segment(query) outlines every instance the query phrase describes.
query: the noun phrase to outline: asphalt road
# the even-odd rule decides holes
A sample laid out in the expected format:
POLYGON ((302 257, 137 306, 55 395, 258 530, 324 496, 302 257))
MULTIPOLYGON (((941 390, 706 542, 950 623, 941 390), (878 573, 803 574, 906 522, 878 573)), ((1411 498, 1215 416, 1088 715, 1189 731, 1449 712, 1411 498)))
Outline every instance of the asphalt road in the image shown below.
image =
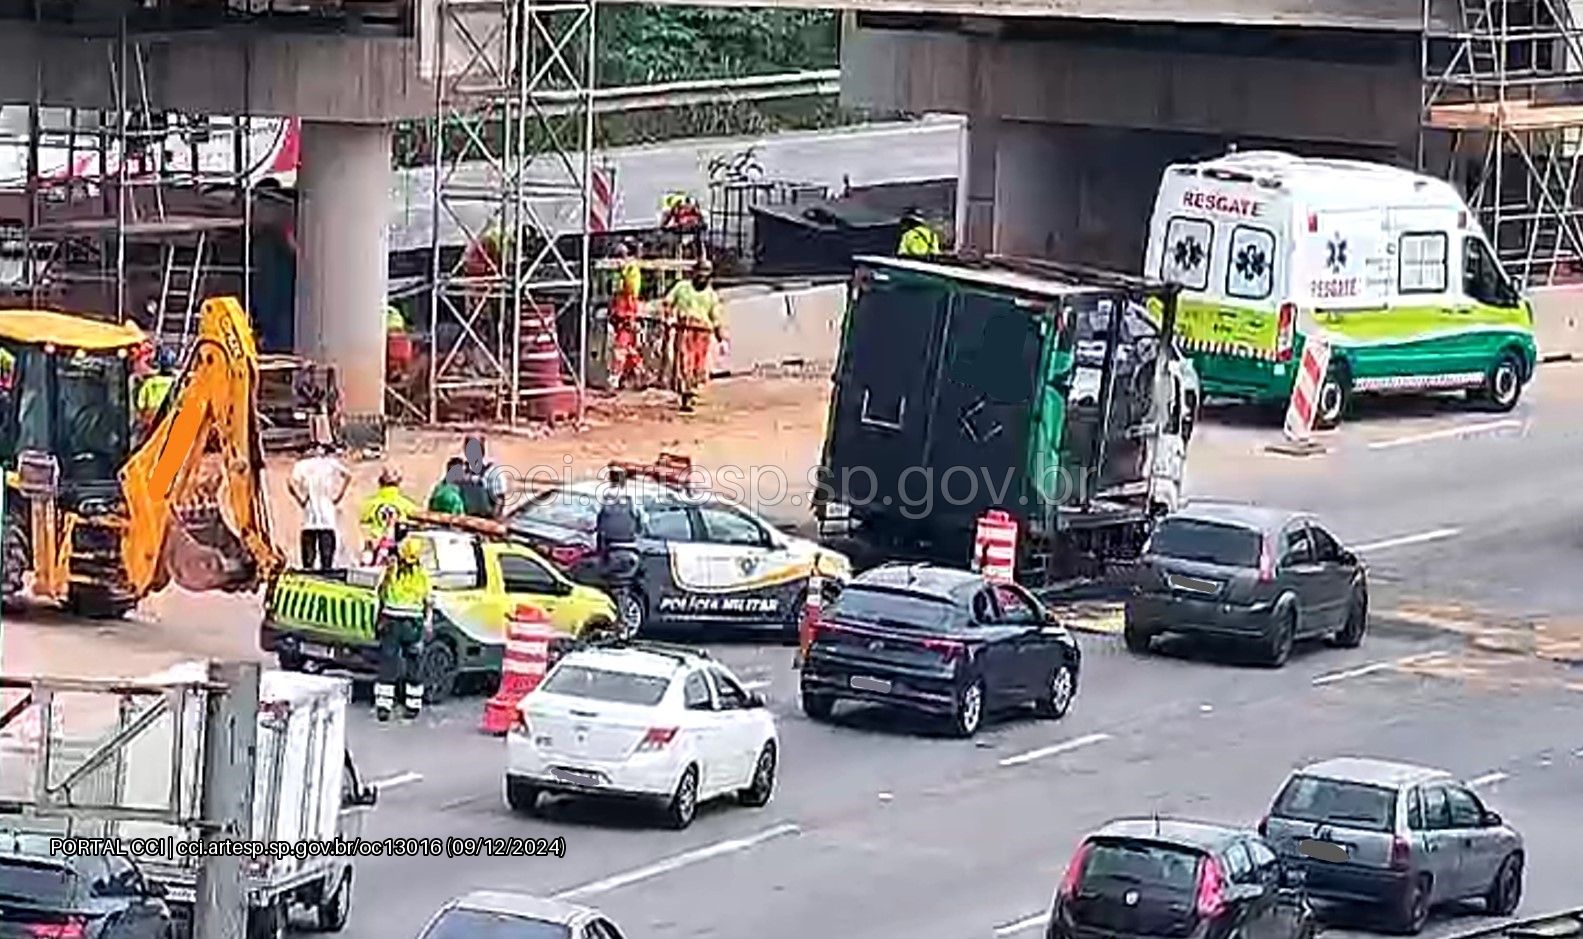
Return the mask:
MULTIPOLYGON (((1583 806, 1576 797, 1583 759, 1583 677, 1561 665, 1511 657, 1498 670, 1468 653, 1461 635, 1404 622, 1397 611, 1455 606, 1487 617, 1583 613, 1583 584, 1576 575, 1583 501, 1578 422, 1583 371, 1557 366, 1516 413, 1502 417, 1434 407, 1374 409, 1327 440, 1328 453, 1299 460, 1263 452, 1273 433, 1232 410, 1211 413, 1200 431, 1220 451, 1244 455, 1199 468, 1190 485, 1196 494, 1285 503, 1318 511, 1366 557, 1374 577, 1374 630, 1360 650, 1304 649, 1280 672, 1249 668, 1187 648, 1140 660, 1125 653, 1114 636, 1084 635, 1085 673, 1078 705, 1059 723, 1017 715, 970 742, 953 740, 876 711, 854 711, 836 727, 811 724, 798 713, 789 649, 743 643, 715 646, 716 654, 768 696, 783 738, 781 787, 768 808, 706 810, 686 833, 661 830, 640 813, 587 803, 560 803, 541 821, 512 816, 501 801, 502 742, 475 733, 480 702, 458 702, 430 711, 415 725, 381 727, 356 714, 351 745, 366 774, 391 781, 366 830, 371 837, 517 834, 566 838, 565 858, 384 859, 361 862, 349 939, 416 935, 426 917, 449 896, 479 887, 571 897, 605 909, 632 935, 956 939, 1031 935, 1073 846, 1085 831, 1113 816, 1156 812, 1255 823, 1292 765, 1336 754, 1378 755, 1431 763, 1480 781, 1488 800, 1528 838, 1529 874, 1521 915, 1583 904, 1575 872, 1583 867, 1583 806)), ((1435 936, 1482 924, 1476 915, 1434 922, 1435 936)))

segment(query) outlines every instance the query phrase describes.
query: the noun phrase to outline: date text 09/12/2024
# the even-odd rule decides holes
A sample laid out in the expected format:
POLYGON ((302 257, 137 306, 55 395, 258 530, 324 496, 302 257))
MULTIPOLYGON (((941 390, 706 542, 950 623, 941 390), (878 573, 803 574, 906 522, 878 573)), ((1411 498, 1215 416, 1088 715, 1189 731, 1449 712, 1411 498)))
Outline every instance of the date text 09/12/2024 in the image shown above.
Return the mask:
POLYGON ((49 839, 49 852, 56 855, 121 855, 146 858, 158 857, 171 859, 217 857, 238 857, 252 859, 304 859, 322 857, 414 857, 439 858, 490 857, 565 857, 565 838, 487 837, 431 837, 279 841, 203 840, 165 836, 144 838, 82 838, 56 837, 49 839))

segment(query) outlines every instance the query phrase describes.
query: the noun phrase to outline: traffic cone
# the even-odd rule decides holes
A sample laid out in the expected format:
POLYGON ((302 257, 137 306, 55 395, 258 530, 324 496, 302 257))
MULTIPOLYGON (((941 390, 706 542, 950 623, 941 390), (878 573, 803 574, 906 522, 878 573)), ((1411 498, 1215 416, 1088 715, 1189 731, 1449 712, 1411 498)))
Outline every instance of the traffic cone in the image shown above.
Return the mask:
POLYGON ((537 607, 522 604, 508 619, 499 689, 486 704, 480 728, 482 732, 497 736, 506 734, 515 722, 518 706, 523 698, 540 684, 547 671, 550 642, 555 632, 546 614, 537 607))
POLYGON ((807 584, 805 602, 800 618, 798 650, 794 660, 794 667, 800 668, 805 661, 822 615, 822 600, 823 590, 822 577, 816 563, 811 569, 807 584))

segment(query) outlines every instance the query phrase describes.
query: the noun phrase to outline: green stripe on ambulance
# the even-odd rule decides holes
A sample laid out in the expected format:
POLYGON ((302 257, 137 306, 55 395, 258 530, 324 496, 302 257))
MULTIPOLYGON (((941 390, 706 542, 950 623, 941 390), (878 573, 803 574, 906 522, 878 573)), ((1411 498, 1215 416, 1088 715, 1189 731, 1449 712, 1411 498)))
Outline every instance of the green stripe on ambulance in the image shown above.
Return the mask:
POLYGON ((372 640, 375 635, 376 602, 370 591, 337 583, 288 576, 278 581, 272 594, 269 615, 277 626, 287 628, 300 627, 319 632, 332 632, 351 640, 372 640))

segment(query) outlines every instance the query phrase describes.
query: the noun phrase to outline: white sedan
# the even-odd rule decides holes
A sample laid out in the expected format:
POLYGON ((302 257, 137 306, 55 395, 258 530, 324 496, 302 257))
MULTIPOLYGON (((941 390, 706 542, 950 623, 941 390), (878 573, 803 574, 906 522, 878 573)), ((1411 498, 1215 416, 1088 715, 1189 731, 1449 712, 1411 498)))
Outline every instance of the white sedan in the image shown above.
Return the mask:
POLYGON ((748 691, 731 672, 699 650, 637 642, 621 647, 573 651, 562 658, 541 684, 519 704, 517 724, 507 738, 505 801, 515 811, 534 812, 542 793, 649 801, 662 808, 668 826, 678 829, 690 826, 700 802, 733 795, 745 806, 760 807, 768 803, 775 788, 779 741, 774 721, 762 698, 748 691))

